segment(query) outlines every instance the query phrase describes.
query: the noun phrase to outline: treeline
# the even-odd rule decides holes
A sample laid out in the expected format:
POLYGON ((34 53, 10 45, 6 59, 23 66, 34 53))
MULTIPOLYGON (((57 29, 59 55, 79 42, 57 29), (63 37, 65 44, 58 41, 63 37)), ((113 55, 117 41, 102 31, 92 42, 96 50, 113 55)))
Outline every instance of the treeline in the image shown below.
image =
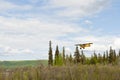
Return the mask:
POLYGON ((49 52, 48 56, 49 54, 48 65, 54 66, 52 65, 60 65, 75 64, 89 64, 87 65, 94 64, 105 64, 103 65, 108 64, 117 64, 119 63, 120 53, 120 49, 118 53, 116 53, 116 51, 110 47, 110 49, 105 51, 103 55, 102 56, 99 52, 98 54, 94 51, 93 55, 90 56, 92 57, 86 57, 83 51, 84 50, 79 50, 78 46, 77 45, 73 56, 71 55, 73 54, 67 55, 65 55, 65 49, 63 46, 63 50, 61 54, 60 52, 57 44, 56 48, 54 58, 53 60, 53 54, 52 50, 51 41, 49 43, 49 52))

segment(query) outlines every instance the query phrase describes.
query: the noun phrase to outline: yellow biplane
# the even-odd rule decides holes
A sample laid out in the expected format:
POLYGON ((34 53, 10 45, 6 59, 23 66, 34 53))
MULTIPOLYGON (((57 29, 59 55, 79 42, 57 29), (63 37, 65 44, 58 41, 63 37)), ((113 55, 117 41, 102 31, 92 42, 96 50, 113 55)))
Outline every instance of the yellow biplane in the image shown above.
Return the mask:
POLYGON ((75 46, 80 46, 80 49, 85 49, 85 47, 89 47, 92 46, 90 45, 94 43, 84 43, 86 44, 75 44, 75 46))

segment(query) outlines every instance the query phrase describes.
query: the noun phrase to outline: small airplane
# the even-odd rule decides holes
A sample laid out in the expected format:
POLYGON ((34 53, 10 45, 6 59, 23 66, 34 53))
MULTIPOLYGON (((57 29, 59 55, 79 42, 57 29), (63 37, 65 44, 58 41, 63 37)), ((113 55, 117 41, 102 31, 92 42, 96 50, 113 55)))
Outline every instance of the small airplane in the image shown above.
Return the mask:
POLYGON ((90 45, 94 43, 84 43, 86 44, 75 44, 75 46, 80 46, 80 49, 83 49, 81 48, 85 49, 85 47, 89 47, 92 46, 90 45))

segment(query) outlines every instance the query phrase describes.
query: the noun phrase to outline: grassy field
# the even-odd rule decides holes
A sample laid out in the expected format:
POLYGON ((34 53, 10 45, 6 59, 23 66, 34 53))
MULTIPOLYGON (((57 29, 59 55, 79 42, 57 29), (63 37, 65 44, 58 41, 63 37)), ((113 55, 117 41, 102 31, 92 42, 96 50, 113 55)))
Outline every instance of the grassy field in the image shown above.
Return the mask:
POLYGON ((0 67, 5 68, 11 68, 24 67, 28 67, 33 66, 31 67, 37 66, 41 64, 45 65, 49 64, 47 62, 47 60, 26 60, 24 61, 0 61, 0 67))
POLYGON ((1 61, 0 64, 0 80, 120 80, 120 65, 100 65, 102 64, 90 65, 74 64, 75 65, 71 64, 60 66, 47 66, 47 60, 32 60, 30 61, 1 61), (41 65, 42 64, 44 65, 41 65))
POLYGON ((0 80, 120 80, 120 66, 103 65, 72 65, 68 66, 70 65, 64 66, 48 66, 38 65, 40 66, 28 67, 15 68, 9 69, 4 69, 0 68, 0 80))

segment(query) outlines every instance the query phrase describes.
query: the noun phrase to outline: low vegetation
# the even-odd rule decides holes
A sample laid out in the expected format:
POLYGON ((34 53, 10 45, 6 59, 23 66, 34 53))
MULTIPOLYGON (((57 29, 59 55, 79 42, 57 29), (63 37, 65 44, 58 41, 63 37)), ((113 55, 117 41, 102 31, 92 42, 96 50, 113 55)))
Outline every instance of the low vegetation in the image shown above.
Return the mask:
POLYGON ((119 80, 120 78, 120 66, 103 65, 84 65, 76 64, 78 65, 74 65, 60 66, 51 66, 47 67, 42 65, 35 67, 26 67, 22 68, 6 69, 0 69, 0 80, 119 80))
POLYGON ((41 64, 42 64, 46 66, 47 66, 48 63, 47 60, 27 60, 23 61, 0 61, 0 67, 3 68, 11 68, 24 67, 32 67, 37 66, 41 64))

